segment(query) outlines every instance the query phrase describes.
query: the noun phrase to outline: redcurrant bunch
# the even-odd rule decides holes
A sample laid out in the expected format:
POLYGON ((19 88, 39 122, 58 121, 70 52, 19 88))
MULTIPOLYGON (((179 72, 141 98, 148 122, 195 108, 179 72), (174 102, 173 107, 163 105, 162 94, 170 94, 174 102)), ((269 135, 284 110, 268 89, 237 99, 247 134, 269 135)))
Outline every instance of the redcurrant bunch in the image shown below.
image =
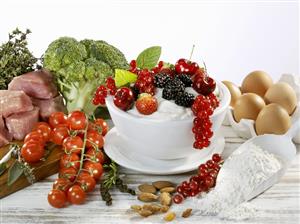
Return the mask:
POLYGON ((116 91, 117 91, 117 87, 116 86, 115 81, 112 77, 108 77, 106 80, 106 87, 108 88, 110 96, 111 95, 115 95, 116 91))
POLYGON ((96 105, 104 105, 105 103, 105 99, 107 96, 107 89, 104 85, 100 85, 97 89, 94 96, 93 100, 93 104, 96 105))
POLYGON ((206 97, 202 95, 198 95, 195 100, 191 108, 193 112, 196 117, 193 122, 193 126, 192 131, 194 133, 195 137, 195 141, 193 145, 194 148, 198 149, 202 149, 209 146, 210 144, 210 139, 213 135, 213 131, 211 130, 212 124, 210 117, 213 113, 214 110, 218 104, 218 99, 214 96, 213 92, 210 97, 206 97))
POLYGON ((105 103, 105 98, 107 97, 108 93, 113 96, 114 96, 117 90, 116 83, 115 85, 115 81, 112 77, 108 77, 105 82, 106 85, 100 85, 97 89, 93 98, 93 104, 96 105, 104 105, 105 103))
POLYGON ((182 203, 185 198, 189 197, 193 197, 203 192, 207 192, 208 191, 215 186, 216 181, 218 173, 220 169, 220 165, 223 163, 221 156, 218 154, 213 154, 212 159, 208 160, 206 163, 202 164, 198 167, 198 174, 191 177, 190 177, 189 181, 183 181, 176 189, 177 194, 173 196, 173 202, 177 204, 178 204, 182 203))

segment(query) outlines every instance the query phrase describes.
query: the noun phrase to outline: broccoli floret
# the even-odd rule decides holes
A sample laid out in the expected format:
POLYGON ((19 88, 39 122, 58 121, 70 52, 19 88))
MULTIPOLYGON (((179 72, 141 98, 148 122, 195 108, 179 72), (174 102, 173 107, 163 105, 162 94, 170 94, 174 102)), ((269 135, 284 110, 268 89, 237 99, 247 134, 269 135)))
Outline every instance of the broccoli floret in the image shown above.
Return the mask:
POLYGON ((88 114, 92 114, 96 108, 92 103, 92 98, 97 87, 105 82, 106 77, 114 75, 114 67, 97 57, 96 56, 95 52, 98 52, 98 47, 95 41, 91 40, 86 40, 79 42, 76 39, 67 37, 62 37, 51 43, 45 53, 44 60, 44 67, 53 73, 60 91, 64 98, 67 104, 67 108, 69 112, 79 108, 88 114))
POLYGON ((87 52, 84 45, 80 43, 75 39, 70 37, 62 37, 52 42, 48 47, 44 55, 44 66, 48 69, 52 71, 57 71, 75 62, 80 61, 81 61, 87 58, 87 52))

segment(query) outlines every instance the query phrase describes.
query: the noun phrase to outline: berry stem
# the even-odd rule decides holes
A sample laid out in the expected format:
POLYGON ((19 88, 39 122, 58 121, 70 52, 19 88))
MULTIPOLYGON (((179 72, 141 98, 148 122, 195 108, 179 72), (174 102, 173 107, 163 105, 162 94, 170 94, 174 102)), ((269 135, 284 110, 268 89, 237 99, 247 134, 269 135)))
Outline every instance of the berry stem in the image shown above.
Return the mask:
POLYGON ((191 61, 194 51, 195 45, 193 44, 192 48, 189 59, 191 61))

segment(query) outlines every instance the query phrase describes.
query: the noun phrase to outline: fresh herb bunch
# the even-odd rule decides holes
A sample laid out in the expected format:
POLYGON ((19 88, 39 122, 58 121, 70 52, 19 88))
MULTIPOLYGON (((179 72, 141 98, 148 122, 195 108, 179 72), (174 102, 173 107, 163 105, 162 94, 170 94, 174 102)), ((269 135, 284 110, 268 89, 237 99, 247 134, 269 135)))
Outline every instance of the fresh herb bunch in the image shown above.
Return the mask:
POLYGON ((104 167, 107 171, 104 177, 103 181, 101 181, 100 188, 100 193, 103 201, 105 201, 107 206, 113 205, 112 204, 112 199, 111 195, 109 191, 110 190, 115 186, 122 192, 128 193, 132 195, 134 195, 136 194, 134 190, 129 188, 128 187, 127 185, 123 183, 123 181, 119 176, 118 166, 114 161, 110 161, 112 162, 108 165, 104 165, 104 167))
POLYGON ((29 50, 27 46, 28 44, 27 39, 27 35, 31 33, 31 32, 28 28, 24 33, 17 28, 9 34, 9 40, 5 43, 0 46, 0 89, 6 89, 11 80, 15 77, 34 70, 37 66, 37 60, 29 50))

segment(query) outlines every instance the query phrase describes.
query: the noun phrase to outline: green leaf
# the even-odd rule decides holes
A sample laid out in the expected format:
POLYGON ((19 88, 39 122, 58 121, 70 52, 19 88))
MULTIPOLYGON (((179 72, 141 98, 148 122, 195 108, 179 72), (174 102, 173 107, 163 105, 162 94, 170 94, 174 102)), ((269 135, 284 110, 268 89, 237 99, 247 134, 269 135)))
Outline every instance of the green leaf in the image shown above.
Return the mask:
POLYGON ((8 183, 7 181, 8 186, 11 186, 23 173, 23 169, 22 164, 18 161, 16 160, 9 169, 8 172, 8 183))
POLYGON ((115 72, 115 82, 117 87, 120 87, 128 84, 133 83, 137 80, 137 75, 133 73, 126 70, 118 69, 116 69, 115 72))
POLYGON ((149 48, 148 48, 141 52, 136 59, 137 67, 143 69, 150 69, 154 68, 157 64, 159 60, 161 53, 161 47, 159 46, 154 46, 149 48))
POLYGON ((7 164, 6 163, 2 163, 1 165, 0 163, 0 176, 5 172, 7 168, 7 164))

